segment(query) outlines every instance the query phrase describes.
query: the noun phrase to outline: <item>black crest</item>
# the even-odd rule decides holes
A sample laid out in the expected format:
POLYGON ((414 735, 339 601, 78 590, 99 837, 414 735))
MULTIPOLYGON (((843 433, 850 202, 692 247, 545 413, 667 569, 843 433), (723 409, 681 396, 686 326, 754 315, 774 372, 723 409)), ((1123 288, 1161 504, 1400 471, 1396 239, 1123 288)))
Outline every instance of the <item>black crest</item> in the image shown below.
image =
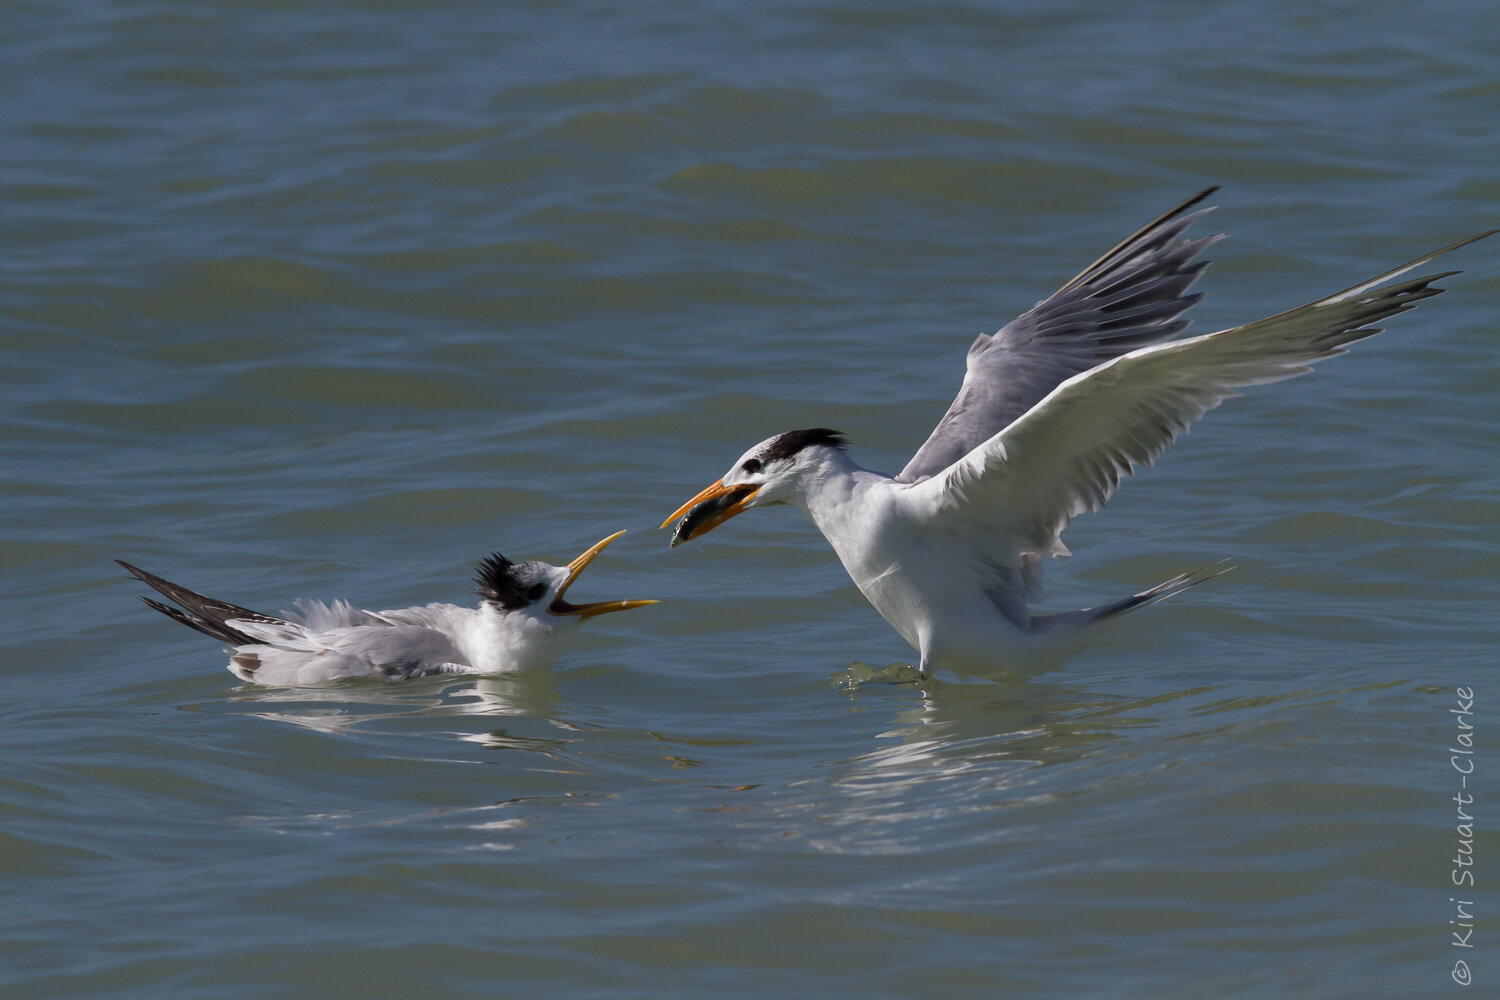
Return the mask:
POLYGON ((773 439, 762 457, 766 463, 789 458, 809 446, 822 445, 843 449, 847 447, 848 441, 842 433, 826 428, 811 428, 786 432, 773 439))
POLYGON ((534 603, 536 598, 529 594, 529 585, 520 578, 515 564, 496 551, 481 561, 477 567, 478 573, 474 580, 478 585, 476 592, 482 599, 494 603, 507 610, 515 611, 534 603))

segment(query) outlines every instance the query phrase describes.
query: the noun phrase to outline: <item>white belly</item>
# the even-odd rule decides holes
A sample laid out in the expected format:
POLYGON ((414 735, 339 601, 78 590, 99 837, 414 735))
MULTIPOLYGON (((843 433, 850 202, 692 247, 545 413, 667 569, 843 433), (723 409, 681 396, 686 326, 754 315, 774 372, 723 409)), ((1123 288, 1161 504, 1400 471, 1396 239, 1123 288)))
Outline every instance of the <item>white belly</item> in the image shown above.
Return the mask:
POLYGON ((1005 614, 997 600, 995 576, 984 568, 914 532, 891 532, 844 536, 835 547, 849 575, 873 606, 921 656, 921 667, 925 671, 941 667, 965 673, 993 672, 996 667, 1020 669, 1036 657, 1037 637, 1014 616, 1026 620, 1024 598, 1017 592, 1010 595, 1012 616, 1005 614))

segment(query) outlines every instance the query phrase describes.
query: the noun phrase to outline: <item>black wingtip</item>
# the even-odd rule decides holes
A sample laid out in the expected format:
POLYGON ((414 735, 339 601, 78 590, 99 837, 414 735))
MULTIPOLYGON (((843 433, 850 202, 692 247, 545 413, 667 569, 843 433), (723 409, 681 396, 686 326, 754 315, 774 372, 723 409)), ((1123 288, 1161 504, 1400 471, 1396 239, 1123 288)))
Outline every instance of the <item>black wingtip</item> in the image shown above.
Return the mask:
MULTIPOLYGON (((1128 251, 1164 227, 1177 226, 1170 231, 1174 235, 1181 232, 1192 221, 1174 223, 1184 212, 1200 203, 1220 189, 1220 185, 1212 185, 1162 213, 1118 243, 1060 288, 1056 296, 1073 290, 1089 280, 1091 275, 1095 275, 1129 258, 1128 251)), ((1208 246, 1200 241, 1201 246, 1208 246)))
POLYGON ((1175 214, 1200 203, 1220 190, 1222 185, 1215 184, 1205 189, 1185 202, 1175 210, 1173 214, 1175 214))
POLYGON ((1500 229, 1493 229, 1468 237, 1450 245, 1429 256, 1435 256, 1452 251, 1487 238, 1496 234, 1500 233, 1500 229))
POLYGON ((143 596, 139 598, 153 609, 197 631, 233 645, 253 643, 252 638, 228 625, 228 621, 237 619, 275 623, 280 623, 281 619, 235 605, 213 599, 161 578, 119 559, 114 559, 116 563, 180 608, 143 596))
POLYGON ((1177 217, 1186 211, 1203 202, 1221 189, 1221 185, 1216 184, 1206 188, 1165 212, 1146 227, 1142 227, 1142 231, 1148 230, 1177 217))

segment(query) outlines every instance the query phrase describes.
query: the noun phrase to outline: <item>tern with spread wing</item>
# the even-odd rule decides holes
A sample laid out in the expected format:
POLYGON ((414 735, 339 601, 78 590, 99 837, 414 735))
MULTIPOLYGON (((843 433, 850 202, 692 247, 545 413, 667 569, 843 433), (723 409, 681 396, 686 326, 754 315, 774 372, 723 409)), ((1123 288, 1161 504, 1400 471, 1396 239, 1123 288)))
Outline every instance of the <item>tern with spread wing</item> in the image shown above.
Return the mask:
POLYGON ((1442 291, 1431 284, 1455 271, 1396 281, 1434 258, 1493 233, 1471 237, 1336 294, 1257 322, 1191 338, 1171 340, 1188 325, 1181 316, 1202 294, 1188 292, 1206 266, 1198 256, 1221 236, 1180 241, 1183 232, 1210 209, 1188 211, 1217 189, 1210 188, 1159 217, 1109 251, 1061 289, 992 335, 981 334, 969 349, 963 386, 932 434, 895 478, 862 468, 848 458, 844 436, 825 427, 792 431, 761 442, 742 455, 728 472, 668 517, 662 527, 679 518, 670 545, 697 537, 751 507, 790 503, 810 516, 863 594, 919 654, 923 674, 940 667, 966 673, 1023 664, 1037 654, 1067 642, 1095 623, 1169 596, 1216 574, 1217 570, 1182 575, 1106 606, 1053 615, 1033 615, 1027 603, 1039 594, 1042 558, 1069 554, 1059 537, 1074 516, 1101 509, 1124 478, 1151 464, 1192 423, 1245 386, 1291 378, 1379 331, 1374 325, 1442 291))
POLYGON ((567 590, 595 557, 624 531, 605 537, 564 567, 533 560, 515 564, 497 552, 479 562, 477 579, 478 608, 439 603, 382 612, 359 610, 342 599, 331 604, 303 599, 294 602, 300 614, 267 615, 200 595, 117 559, 120 565, 178 606, 143 597, 144 603, 181 623, 235 648, 227 668, 243 680, 274 686, 308 686, 359 676, 396 680, 436 674, 509 674, 549 667, 556 658, 562 640, 588 617, 654 604, 655 600, 627 600, 574 604, 563 599, 567 590))

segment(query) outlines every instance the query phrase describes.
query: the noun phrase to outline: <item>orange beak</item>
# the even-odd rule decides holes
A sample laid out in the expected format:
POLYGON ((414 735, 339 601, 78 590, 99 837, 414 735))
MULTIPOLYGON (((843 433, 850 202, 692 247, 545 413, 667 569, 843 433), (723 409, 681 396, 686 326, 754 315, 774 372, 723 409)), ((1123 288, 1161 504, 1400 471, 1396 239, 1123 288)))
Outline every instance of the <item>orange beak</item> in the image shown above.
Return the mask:
POLYGON ((679 508, 661 524, 663 529, 676 518, 683 517, 675 529, 669 548, 706 533, 724 522, 748 509, 761 486, 752 485, 724 486, 721 477, 679 508))
POLYGON ((608 545, 626 532, 622 530, 611 535, 594 544, 567 565, 568 576, 559 588, 555 597, 546 610, 553 615, 576 615, 581 619, 607 613, 651 605, 659 602, 655 600, 625 600, 587 603, 574 605, 564 600, 564 594, 582 572, 608 545))

